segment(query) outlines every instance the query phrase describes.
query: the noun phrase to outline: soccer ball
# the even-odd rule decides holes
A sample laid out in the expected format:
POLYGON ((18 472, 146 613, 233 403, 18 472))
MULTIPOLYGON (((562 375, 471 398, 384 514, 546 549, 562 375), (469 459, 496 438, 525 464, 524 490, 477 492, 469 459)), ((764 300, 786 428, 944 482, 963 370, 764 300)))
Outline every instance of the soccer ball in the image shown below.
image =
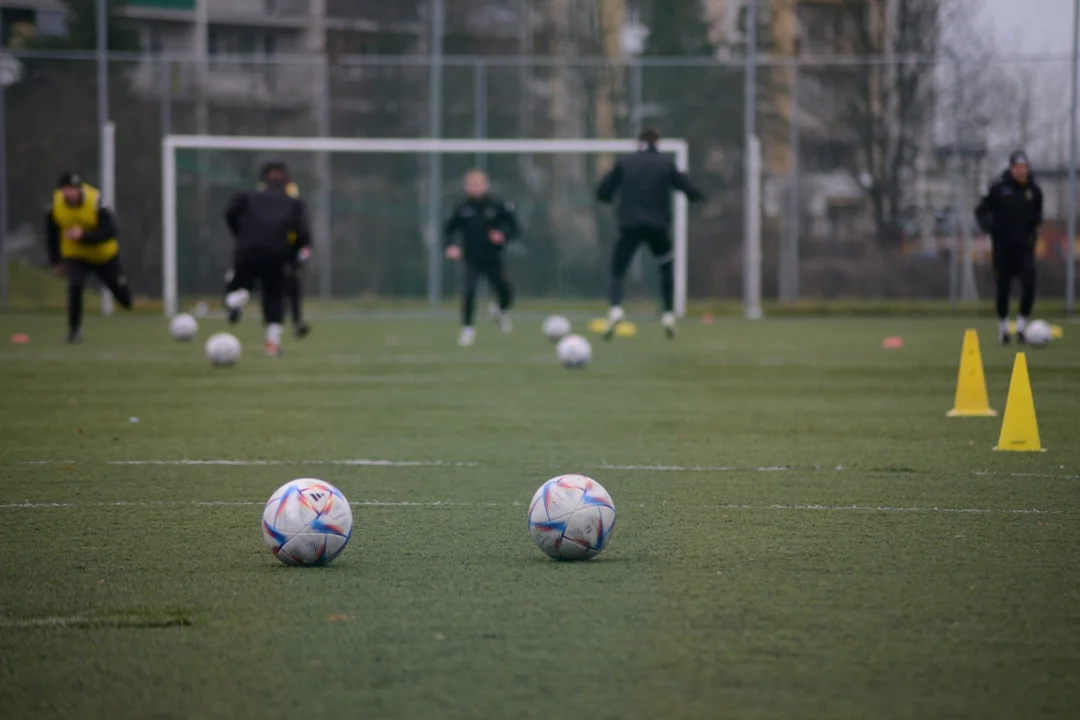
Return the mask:
POLYGON ((351 535, 353 523, 351 509, 348 502, 338 489, 322 480, 303 478, 288 482, 277 490, 266 503, 262 519, 263 538, 274 556, 287 565, 308 567, 328 564, 343 551, 351 535))
POLYGON ((586 339, 578 335, 567 335, 558 342, 557 349, 557 355, 561 363, 567 367, 572 368, 583 367, 591 360, 591 345, 586 339))
POLYGON ((551 342, 556 342, 560 340, 571 333, 571 323, 565 316, 557 315, 552 315, 545 319, 542 327, 544 336, 551 342))
POLYGON ((602 551, 610 538, 616 519, 614 504, 609 494, 597 481, 582 475, 563 475, 551 479, 544 483, 534 495, 528 510, 528 526, 532 539, 541 550, 552 558, 560 560, 573 560, 590 559, 602 551))
POLYGON ((1051 329, 1048 323, 1042 320, 1035 320, 1027 325, 1024 331, 1024 339, 1027 344, 1038 347, 1043 347, 1049 345, 1052 339, 1051 329))
POLYGON ((239 361, 241 356, 241 346, 239 340, 231 334, 222 332, 212 335, 207 341, 205 347, 206 356, 214 367, 230 367, 239 361))
POLYGON ((196 320, 192 315, 185 313, 175 315, 171 320, 169 328, 172 338, 177 341, 186 342, 193 340, 196 336, 198 331, 198 324, 196 320))

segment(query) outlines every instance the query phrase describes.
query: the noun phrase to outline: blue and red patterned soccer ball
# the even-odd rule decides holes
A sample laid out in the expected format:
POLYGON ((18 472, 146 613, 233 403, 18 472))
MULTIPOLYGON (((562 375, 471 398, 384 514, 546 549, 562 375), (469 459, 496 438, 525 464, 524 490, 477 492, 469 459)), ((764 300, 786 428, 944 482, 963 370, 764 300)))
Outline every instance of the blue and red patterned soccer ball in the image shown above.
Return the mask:
POLYGON ((528 526, 532 539, 541 550, 554 559, 563 560, 583 560, 592 558, 601 552, 609 542, 616 518, 614 504, 609 493, 596 481, 583 475, 572 474, 555 477, 544 483, 535 494, 528 509, 528 526))
MULTIPOLYGON (((353 522, 351 507, 342 493, 330 483, 312 478, 301 478, 287 483, 274 492, 265 505, 262 520, 263 537, 274 556, 286 565, 309 567, 329 564, 344 550, 352 534, 353 522)), ((572 474, 555 477, 544 483, 534 495, 528 510, 528 529, 535 544, 547 555, 557 560, 586 560, 596 556, 606 547, 615 525, 616 514, 611 496, 600 483, 583 475, 572 474)))
POLYGON ((262 521, 263 537, 271 551, 282 563, 293 566, 319 566, 328 564, 343 551, 352 533, 353 521, 350 505, 339 490, 325 481, 309 478, 301 478, 287 483, 274 492, 265 505, 262 521))

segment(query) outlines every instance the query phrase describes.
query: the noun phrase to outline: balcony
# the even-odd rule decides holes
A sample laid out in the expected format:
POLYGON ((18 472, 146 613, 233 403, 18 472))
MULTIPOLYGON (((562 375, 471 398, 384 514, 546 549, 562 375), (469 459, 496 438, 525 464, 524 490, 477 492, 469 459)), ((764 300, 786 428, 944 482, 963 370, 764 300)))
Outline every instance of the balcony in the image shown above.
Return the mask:
POLYGON ((208 20, 212 23, 230 25, 306 29, 309 22, 309 3, 305 0, 215 0, 208 6, 208 20))
MULTIPOLYGON (((309 20, 309 3, 305 0, 211 0, 207 6, 207 21, 212 23, 241 26, 305 29, 309 20)), ((129 0, 123 11, 124 16, 139 20, 194 22, 196 18, 196 0, 129 0)))
POLYGON ((168 21, 189 22, 193 21, 196 0, 128 0, 124 8, 119 12, 125 17, 134 19, 168 21))
POLYGON ((271 63, 260 63, 228 58, 215 58, 203 63, 183 62, 166 62, 148 58, 131 71, 130 79, 133 89, 145 96, 160 97, 167 95, 174 101, 186 102, 204 101, 221 106, 233 106, 289 109, 309 106, 317 100, 320 88, 317 79, 321 71, 320 64, 300 61, 271 63))

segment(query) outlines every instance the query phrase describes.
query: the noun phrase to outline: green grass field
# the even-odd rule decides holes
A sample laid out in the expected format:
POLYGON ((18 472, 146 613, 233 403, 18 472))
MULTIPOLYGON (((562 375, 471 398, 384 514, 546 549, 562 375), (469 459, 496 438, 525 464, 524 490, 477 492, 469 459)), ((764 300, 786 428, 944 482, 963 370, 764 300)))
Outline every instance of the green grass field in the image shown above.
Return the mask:
MULTIPOLYGON (((326 320, 279 360, 263 358, 254 317, 238 330, 248 355, 233 370, 211 370, 199 344, 173 344, 159 317, 92 318, 82 347, 63 347, 60 316, 0 316, 0 419, 0 718, 660 718, 1080 718, 1080 326, 1066 325, 1066 338, 1028 357, 1045 454, 994 453, 1001 419, 949 419, 963 331, 973 320, 851 319, 687 322, 673 344, 644 321, 638 338, 594 345, 594 362, 582 372, 562 369, 533 321, 506 338, 483 326, 475 348, 459 350, 453 323, 418 320, 326 320), (355 529, 348 549, 330 568, 290 570, 273 559, 260 537, 261 504, 280 483, 305 475, 332 481, 354 504, 355 529), (576 564, 551 562, 531 544, 525 525, 526 504, 544 479, 567 471, 589 474, 611 491, 619 514, 612 544, 597 560, 576 564), (904 350, 880 350, 885 335, 904 336, 904 350), (13 332, 30 333, 28 345, 9 344, 13 332)), ((992 323, 981 320, 983 351, 992 405, 1003 411, 1014 353, 992 344, 992 323)), ((223 321, 204 321, 199 337, 225 328, 223 321)))

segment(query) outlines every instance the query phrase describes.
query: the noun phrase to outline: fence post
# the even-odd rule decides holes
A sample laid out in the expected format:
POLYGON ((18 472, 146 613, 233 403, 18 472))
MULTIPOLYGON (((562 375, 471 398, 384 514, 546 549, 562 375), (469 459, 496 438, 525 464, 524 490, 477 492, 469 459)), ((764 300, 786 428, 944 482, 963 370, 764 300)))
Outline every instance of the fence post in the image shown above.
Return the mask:
POLYGON ((792 87, 789 138, 792 168, 789 188, 788 215, 784 240, 778 264, 779 274, 778 282, 780 299, 785 302, 795 302, 798 298, 798 278, 800 219, 800 179, 801 175, 800 154, 800 120, 799 93, 801 70, 799 62, 799 41, 796 39, 792 77, 792 87))
MULTIPOLYGON (((487 137, 487 73, 486 60, 479 58, 473 62, 474 107, 473 112, 473 121, 474 137, 479 140, 487 137)), ((476 169, 487 170, 487 158, 485 154, 478 152, 475 156, 474 162, 476 169)))
MULTIPOLYGON (((438 151, 432 151, 429 155, 429 167, 427 208, 428 272, 428 299, 430 309, 435 310, 440 303, 442 294, 442 258, 439 230, 441 222, 441 192, 442 156, 438 151)), ((429 137, 437 140, 442 134, 442 79, 444 19, 444 0, 431 0, 429 90, 429 137)))

